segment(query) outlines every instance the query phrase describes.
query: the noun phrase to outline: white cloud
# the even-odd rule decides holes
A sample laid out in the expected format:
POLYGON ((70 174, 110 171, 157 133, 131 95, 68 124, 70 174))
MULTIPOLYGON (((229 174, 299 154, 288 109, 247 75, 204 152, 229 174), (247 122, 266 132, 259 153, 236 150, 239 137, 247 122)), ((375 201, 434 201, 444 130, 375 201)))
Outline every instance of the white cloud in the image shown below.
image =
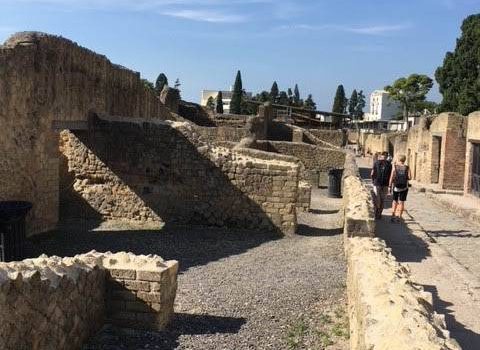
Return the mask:
POLYGON ((164 15, 180 18, 198 21, 202 21, 214 23, 236 23, 245 22, 247 19, 247 17, 242 15, 235 15, 217 11, 203 10, 176 10, 172 11, 166 11, 161 13, 164 15))
POLYGON ((385 35, 406 30, 413 26, 410 24, 382 25, 360 26, 334 25, 330 24, 322 25, 296 24, 292 25, 285 25, 278 27, 278 29, 285 30, 309 30, 313 31, 330 30, 348 32, 357 34, 377 36, 385 35))

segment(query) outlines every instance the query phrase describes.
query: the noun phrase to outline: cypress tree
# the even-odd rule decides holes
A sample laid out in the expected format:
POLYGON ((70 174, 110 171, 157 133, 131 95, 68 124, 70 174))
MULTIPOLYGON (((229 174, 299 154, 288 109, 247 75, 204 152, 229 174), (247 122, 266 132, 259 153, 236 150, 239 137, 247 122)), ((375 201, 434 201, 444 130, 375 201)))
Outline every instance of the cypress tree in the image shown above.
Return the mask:
POLYGON ((358 100, 358 94, 355 88, 352 93, 351 97, 349 101, 348 108, 348 112, 350 116, 354 116, 357 108, 358 100))
POLYGON ((230 105, 230 113, 235 114, 241 114, 242 106, 242 101, 243 89, 242 84, 241 73, 239 70, 237 73, 235 82, 233 90, 232 97, 230 105))
POLYGON ((279 95, 279 89, 276 81, 274 81, 271 88, 270 95, 272 103, 275 103, 279 95))
POLYGON ((158 95, 159 94, 160 94, 163 89, 165 85, 168 85, 168 80, 165 74, 161 72, 157 78, 155 85, 155 89, 158 95))
POLYGON ((346 101, 345 93, 343 85, 338 85, 337 89, 332 110, 333 113, 338 113, 343 114, 345 113, 346 105, 346 101))
POLYGON ((212 111, 214 110, 215 106, 214 98, 211 96, 210 96, 207 101, 206 105, 207 109, 211 110, 212 111))
POLYGON ((316 108, 316 103, 315 103, 311 94, 309 94, 307 98, 304 102, 304 107, 311 110, 315 110, 316 108))
POLYGON ((294 102, 296 105, 300 105, 300 94, 298 86, 298 84, 295 84, 294 93, 294 102))
POLYGON ((223 104, 222 93, 220 90, 217 95, 216 102, 216 111, 218 114, 222 114, 224 113, 223 104))

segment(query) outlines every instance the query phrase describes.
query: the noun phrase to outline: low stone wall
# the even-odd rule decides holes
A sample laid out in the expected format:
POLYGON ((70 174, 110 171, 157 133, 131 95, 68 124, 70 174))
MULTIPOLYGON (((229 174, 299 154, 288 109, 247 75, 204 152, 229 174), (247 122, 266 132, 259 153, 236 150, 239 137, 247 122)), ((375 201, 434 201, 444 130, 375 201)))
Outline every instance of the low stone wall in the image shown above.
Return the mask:
POLYGON ((103 253, 91 252, 71 258, 48 257, 44 256, 19 262, 0 263, 0 349, 7 350, 29 349, 36 350, 73 350, 80 349, 83 342, 98 331, 103 326, 105 319, 115 324, 135 328, 163 330, 173 314, 173 304, 176 292, 176 277, 178 266, 177 261, 164 261, 158 256, 137 256, 126 253, 103 253))
POLYGON ((240 142, 244 138, 250 136, 250 131, 244 127, 241 128, 237 127, 228 127, 222 126, 220 127, 196 127, 195 129, 201 136, 204 140, 210 143, 216 143, 228 141, 229 142, 240 142))
POLYGON ((306 212, 310 211, 311 200, 311 196, 312 186, 308 183, 302 180, 299 184, 299 188, 297 206, 297 211, 306 212))
POLYGON ((335 146, 338 147, 342 147, 346 145, 347 143, 347 133, 342 130, 330 130, 312 129, 308 129, 308 131, 320 140, 335 146))
POLYGON ((328 172, 331 169, 339 169, 343 168, 345 160, 345 151, 338 149, 326 148, 304 143, 273 141, 258 141, 252 146, 261 150, 295 157, 299 159, 303 165, 303 170, 301 173, 301 179, 307 181, 313 186, 319 186, 319 174, 328 172))
POLYGON ((421 349, 426 350, 461 350, 460 346, 450 337, 445 325, 444 316, 432 312, 432 294, 424 291, 422 287, 412 283, 407 268, 396 262, 384 242, 378 239, 354 237, 347 240, 346 246, 348 263, 347 288, 349 307, 350 329, 350 350, 366 350, 370 349, 387 350, 421 349))
POLYGON ((375 223, 373 202, 371 192, 361 180, 356 162, 355 157, 352 153, 348 153, 345 160, 344 171, 342 179, 342 190, 344 202, 344 234, 348 237, 362 236, 375 237, 375 223))

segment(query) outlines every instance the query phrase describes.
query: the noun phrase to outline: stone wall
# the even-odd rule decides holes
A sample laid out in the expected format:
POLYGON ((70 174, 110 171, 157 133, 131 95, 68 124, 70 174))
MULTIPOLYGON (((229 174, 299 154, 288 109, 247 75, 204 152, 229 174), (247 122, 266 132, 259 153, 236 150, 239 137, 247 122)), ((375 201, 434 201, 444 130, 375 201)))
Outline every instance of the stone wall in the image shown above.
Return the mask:
POLYGON ((58 220, 58 208, 59 204, 58 181, 59 156, 58 147, 58 132, 52 129, 53 120, 62 121, 63 125, 85 123, 91 111, 113 115, 165 119, 170 117, 170 111, 163 106, 153 92, 145 88, 139 74, 113 64, 105 57, 83 48, 68 40, 59 37, 38 33, 21 33, 9 38, 0 49, 0 102, 0 151, 3 155, 0 161, 0 200, 25 200, 33 202, 34 206, 27 220, 27 228, 30 233, 42 232, 54 228, 58 220))
POLYGON ((196 127, 195 130, 201 135, 202 139, 210 143, 216 143, 228 141, 229 142, 240 142, 242 138, 248 137, 252 134, 250 132, 247 128, 243 127, 242 128, 234 127, 221 126, 219 127, 196 127))
POLYGON ((417 349, 428 350, 461 350, 460 346, 450 337, 445 325, 444 316, 433 312, 432 299, 431 293, 424 291, 422 287, 412 282, 407 268, 397 262, 383 241, 375 238, 366 238, 356 237, 347 239, 346 244, 348 271, 347 276, 347 291, 349 308, 350 330, 350 350, 366 350, 370 349, 389 350, 417 349))
POLYGON ((112 254, 92 252, 70 258, 63 258, 42 256, 20 262, 0 263, 0 348, 6 350, 30 349, 35 350, 51 349, 62 350, 73 350, 80 349, 83 342, 99 330, 106 319, 118 325, 126 325, 124 319, 135 322, 127 325, 145 329, 162 330, 171 318, 176 290, 176 277, 178 265, 176 261, 165 261, 155 256, 137 256, 125 253, 112 254), (115 300, 126 299, 130 300, 121 305, 115 300), (125 310, 121 318, 116 318, 119 310, 125 310))
POLYGON ((62 149, 65 167, 61 173, 66 183, 73 183, 62 195, 62 203, 67 206, 72 202, 84 207, 74 207, 68 212, 83 215, 100 215, 100 219, 128 219, 142 222, 155 221, 169 223, 194 224, 278 231, 287 234, 294 233, 296 226, 295 208, 298 194, 299 165, 259 151, 253 156, 223 147, 213 146, 205 142, 192 124, 176 122, 149 122, 145 120, 126 118, 99 118, 90 132, 62 132, 62 149))
POLYGON ((480 143, 480 112, 473 112, 468 117, 468 130, 466 138, 467 143, 466 148, 465 174, 464 183, 464 190, 465 194, 470 194, 472 187, 472 176, 473 154, 473 143, 480 143))
POLYGON ((466 118, 460 115, 453 113, 443 113, 432 119, 422 119, 420 124, 413 127, 408 131, 407 152, 407 160, 412 170, 413 178, 421 183, 430 184, 434 184, 438 183, 441 188, 454 190, 463 189, 465 173, 466 126, 466 118))
POLYGON ((312 129, 308 129, 309 132, 322 141, 323 141, 338 147, 342 147, 346 145, 347 141, 347 133, 342 130, 330 130, 312 129))
POLYGON ((347 259, 347 290, 350 333, 350 350, 367 350, 371 349, 388 350, 418 349, 427 350, 460 350, 458 344, 450 337, 445 324, 444 316, 433 312, 432 295, 413 283, 407 268, 397 262, 383 241, 375 237, 375 225, 373 204, 371 193, 361 181, 354 155, 349 153, 346 157, 343 179, 343 191, 345 215, 345 248, 347 259), (391 336, 394 329, 395 336, 391 336))
POLYGON ((347 153, 345 161, 344 170, 342 180, 342 190, 344 205, 344 233, 346 237, 375 237, 375 224, 373 200, 371 192, 360 179, 359 171, 356 163, 355 156, 351 153, 347 153))
POLYGON ((319 182, 319 177, 321 173, 325 173, 332 169, 339 169, 343 168, 345 160, 345 151, 338 149, 326 148, 314 145, 303 143, 275 141, 258 141, 253 147, 261 150, 295 157, 300 160, 303 166, 301 174, 301 179, 305 180, 313 186, 318 186, 319 182))
POLYGON ((361 132, 359 138, 359 143, 362 147, 364 154, 374 154, 380 152, 388 151, 388 142, 385 134, 364 132, 361 132))

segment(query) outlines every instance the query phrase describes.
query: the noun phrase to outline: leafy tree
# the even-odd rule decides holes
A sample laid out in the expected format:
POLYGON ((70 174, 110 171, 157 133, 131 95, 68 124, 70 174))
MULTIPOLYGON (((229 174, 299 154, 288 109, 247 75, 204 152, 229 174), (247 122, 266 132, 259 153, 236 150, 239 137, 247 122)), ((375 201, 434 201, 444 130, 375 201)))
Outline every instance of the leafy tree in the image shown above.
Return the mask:
POLYGON ((345 96, 345 93, 343 85, 338 85, 337 89, 332 110, 333 113, 337 113, 344 114, 346 110, 346 108, 348 101, 345 96))
POLYGON ((295 84, 294 93, 294 104, 298 106, 300 105, 300 94, 298 86, 298 84, 295 84))
POLYGON ((145 88, 151 91, 156 91, 156 90, 152 82, 151 82, 146 79, 143 79, 141 80, 145 88))
POLYGON ((447 52, 443 62, 443 65, 436 70, 435 77, 439 85, 443 98, 440 109, 446 111, 456 111, 464 115, 480 109, 480 14, 475 14, 470 16, 465 19, 461 27, 462 32, 461 37, 457 40, 456 47, 454 52, 447 52))
POLYGON ((355 119, 363 119, 364 112, 363 111, 366 105, 366 99, 362 89, 357 94, 357 103, 354 114, 355 119))
POLYGON ((230 104, 230 112, 233 114, 241 114, 242 110, 243 89, 242 84, 241 73, 242 72, 238 71, 236 77, 233 90, 232 97, 230 104))
POLYGON ((289 103, 289 105, 293 105, 294 103, 293 93, 291 88, 288 88, 287 92, 289 103))
POLYGON ((315 103, 311 94, 309 94, 307 98, 304 102, 304 106, 306 109, 315 110, 316 110, 316 103, 315 103))
POLYGON ((278 97, 277 103, 281 105, 285 105, 288 106, 289 104, 289 99, 287 93, 285 91, 281 91, 278 97))
POLYGON ((261 93, 256 95, 255 98, 256 101, 263 102, 267 102, 271 100, 270 93, 266 91, 262 91, 261 93))
POLYGON ((222 93, 220 90, 217 95, 216 102, 216 112, 220 114, 222 114, 224 113, 223 102, 223 98, 222 93))
POLYGON ((164 73, 160 73, 156 80, 155 87, 156 92, 159 94, 163 89, 165 85, 168 85, 168 80, 165 74, 164 73))
POLYGON ((413 112, 414 111, 424 113, 422 112, 426 111, 431 114, 436 114, 438 111, 440 106, 436 102, 430 101, 420 101, 414 104, 413 112))
POLYGON ((425 75, 413 74, 406 78, 403 77, 396 80, 392 86, 386 86, 385 89, 391 97, 402 105, 403 109, 403 117, 405 122, 408 122, 408 112, 412 110, 416 103, 425 100, 427 94, 433 86, 433 82, 432 79, 425 75))
POLYGON ((348 111, 349 115, 354 116, 357 108, 358 100, 358 94, 355 88, 352 93, 351 97, 349 100, 348 107, 348 111))
POLYGON ((273 82, 270 93, 271 101, 275 104, 279 95, 279 89, 276 81, 273 82))
POLYGON ((207 109, 211 110, 212 112, 215 108, 215 102, 213 97, 211 96, 210 96, 207 101, 206 105, 207 109))

